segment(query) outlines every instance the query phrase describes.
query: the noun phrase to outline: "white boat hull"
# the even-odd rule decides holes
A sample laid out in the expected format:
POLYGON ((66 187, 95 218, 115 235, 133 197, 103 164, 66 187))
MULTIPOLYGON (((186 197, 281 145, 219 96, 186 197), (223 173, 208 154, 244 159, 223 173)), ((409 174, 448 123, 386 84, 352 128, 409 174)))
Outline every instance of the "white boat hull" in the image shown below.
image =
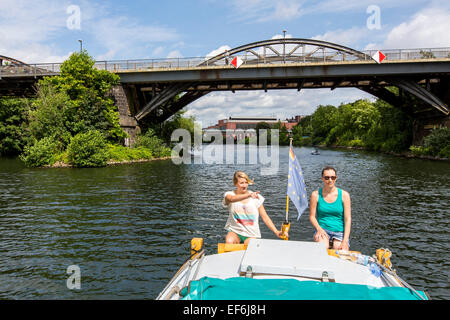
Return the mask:
POLYGON ((391 274, 384 272, 380 273, 370 269, 368 265, 364 265, 342 259, 329 255, 326 248, 322 244, 313 242, 275 240, 263 239, 251 239, 246 250, 207 255, 200 253, 193 259, 189 260, 184 264, 156 299, 165 300, 177 300, 182 298, 179 291, 189 286, 190 282, 206 277, 221 279, 228 279, 238 277, 249 277, 255 279, 294 279, 300 281, 336 282, 342 284, 357 284, 377 288, 397 286, 395 287, 403 287, 398 278, 391 274))

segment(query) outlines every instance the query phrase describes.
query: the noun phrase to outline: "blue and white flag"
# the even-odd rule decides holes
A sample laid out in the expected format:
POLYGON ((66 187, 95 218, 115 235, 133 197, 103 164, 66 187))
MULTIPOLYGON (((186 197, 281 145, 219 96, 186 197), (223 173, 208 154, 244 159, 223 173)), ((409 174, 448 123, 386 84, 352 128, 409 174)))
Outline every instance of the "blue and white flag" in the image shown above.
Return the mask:
POLYGON ((300 165, 293 151, 292 147, 290 147, 289 152, 289 169, 288 178, 287 195, 291 200, 294 204, 297 209, 298 213, 297 221, 299 220, 303 212, 308 206, 308 201, 306 189, 305 182, 302 170, 300 165))

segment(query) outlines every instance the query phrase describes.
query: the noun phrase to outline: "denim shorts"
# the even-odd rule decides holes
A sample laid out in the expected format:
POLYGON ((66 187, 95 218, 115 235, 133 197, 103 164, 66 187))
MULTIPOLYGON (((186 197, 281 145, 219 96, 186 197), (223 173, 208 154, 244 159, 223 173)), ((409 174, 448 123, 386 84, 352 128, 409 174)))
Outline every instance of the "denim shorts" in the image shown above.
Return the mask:
MULTIPOLYGON (((344 233, 342 232, 336 232, 325 229, 322 229, 325 231, 329 238, 330 242, 332 242, 335 238, 335 240, 340 241, 342 242, 344 235, 344 233)), ((350 247, 350 243, 348 240, 348 244, 350 247)))

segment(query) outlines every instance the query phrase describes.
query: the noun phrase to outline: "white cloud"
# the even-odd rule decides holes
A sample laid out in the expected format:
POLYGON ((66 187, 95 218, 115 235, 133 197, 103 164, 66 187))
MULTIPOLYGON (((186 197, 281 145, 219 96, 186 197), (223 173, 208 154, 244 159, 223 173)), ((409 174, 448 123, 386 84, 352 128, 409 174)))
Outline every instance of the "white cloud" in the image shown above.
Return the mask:
POLYGON ((440 7, 431 7, 423 10, 414 15, 409 21, 400 24, 392 29, 381 46, 381 48, 386 49, 411 48, 425 48, 446 47, 450 47, 450 10, 440 7))
MULTIPOLYGON (((282 90, 270 90, 266 92, 259 90, 228 92, 213 92, 191 103, 186 109, 186 115, 190 116, 194 116, 197 120, 202 122, 203 127, 216 124, 219 119, 223 119, 233 116, 255 116, 259 117, 272 116, 282 119, 288 118, 298 115, 312 114, 319 104, 331 104, 337 106, 342 103, 348 103, 363 98, 373 99, 373 96, 357 89, 350 88, 348 89, 335 89, 333 92, 329 89, 304 89, 299 92, 295 89, 291 90, 286 89, 282 90)), ((337 30, 336 35, 340 37, 341 44, 349 45, 365 37, 365 31, 358 28, 352 28, 348 30, 337 30)), ((228 45, 223 45, 207 54, 213 56, 231 49, 228 45)), ((332 32, 328 32, 323 35, 316 36, 315 38, 330 41, 335 36, 332 32)), ((286 53, 293 49, 295 45, 286 44, 286 53)), ((281 53, 283 49, 281 45, 272 45, 276 50, 281 53)), ((280 39, 284 36, 280 34, 276 34, 270 39, 280 39)), ((255 50, 259 55, 264 51, 261 47, 255 50)), ((292 34, 286 34, 285 38, 292 38, 292 34)))
POLYGON ((383 10, 405 6, 409 7, 423 3, 427 3, 430 1, 424 0, 399 0, 395 1, 389 0, 361 0, 357 1, 341 0, 326 0, 324 1, 317 1, 312 4, 308 6, 305 6, 304 11, 305 14, 317 14, 343 12, 361 12, 362 15, 366 14, 366 8, 372 5, 377 5, 383 10))
POLYGON ((291 0, 280 0, 276 1, 270 0, 248 0, 246 1, 234 0, 230 2, 232 7, 234 20, 235 19, 239 21, 254 22, 282 21, 291 20, 300 17, 302 14, 302 3, 305 1, 291 0))
POLYGON ((299 92, 296 90, 270 90, 266 93, 262 91, 236 91, 235 93, 227 92, 213 92, 195 101, 187 107, 187 114, 195 117, 204 127, 215 124, 220 119, 228 118, 230 116, 255 116, 259 117, 268 116, 274 116, 280 119, 290 118, 296 115, 303 115, 312 114, 319 105, 331 104, 337 106, 342 103, 347 103, 363 98, 374 99, 373 96, 354 88, 336 89, 332 91, 329 89, 304 89, 299 92))
POLYGON ((233 49, 229 46, 227 45, 222 45, 217 49, 213 50, 207 54, 206 55, 205 57, 213 57, 222 53, 228 50, 229 50, 233 49))
POLYGON ((150 57, 152 51, 163 53, 160 44, 173 42, 179 38, 178 33, 172 28, 164 26, 142 23, 132 18, 111 13, 107 4, 92 3, 84 0, 80 1, 81 22, 79 30, 68 30, 67 21, 71 15, 66 10, 72 4, 68 1, 37 0, 32 2, 24 0, 1 0, 0 21, 0 55, 6 55, 29 63, 50 62, 61 62, 71 54, 62 48, 61 42, 74 38, 74 44, 72 50, 79 48, 76 39, 83 39, 83 47, 89 50, 91 42, 100 47, 99 51, 96 55, 96 60, 119 59, 128 59, 150 57))
POLYGON ((64 2, 58 3, 48 0, 42 0, 30 2, 23 0, 12 1, 10 0, 3 0, 1 4, 0 17, 0 54, 12 57, 28 63, 45 62, 60 62, 67 58, 68 53, 63 53, 56 45, 52 44, 52 40, 58 33, 67 28, 66 23, 67 16, 66 11, 68 3, 64 2))
POLYGON ((157 58, 162 56, 163 53, 165 49, 163 46, 159 46, 155 48, 152 52, 152 56, 157 58))
POLYGON ((317 35, 311 38, 317 40, 321 40, 338 44, 350 47, 354 47, 360 41, 367 38, 369 34, 369 30, 365 27, 353 27, 349 29, 339 29, 328 31, 321 35, 317 35))
POLYGON ((100 16, 95 19, 86 22, 88 32, 93 36, 96 42, 107 50, 104 54, 97 56, 97 60, 106 60, 114 58, 118 58, 126 59, 141 58, 149 55, 148 48, 152 43, 168 42, 176 40, 179 37, 174 29, 164 27, 140 24, 125 16, 119 17, 104 17, 100 16))
POLYGON ((179 50, 174 50, 170 52, 169 52, 168 56, 166 57, 170 59, 173 58, 183 58, 183 56, 179 50))

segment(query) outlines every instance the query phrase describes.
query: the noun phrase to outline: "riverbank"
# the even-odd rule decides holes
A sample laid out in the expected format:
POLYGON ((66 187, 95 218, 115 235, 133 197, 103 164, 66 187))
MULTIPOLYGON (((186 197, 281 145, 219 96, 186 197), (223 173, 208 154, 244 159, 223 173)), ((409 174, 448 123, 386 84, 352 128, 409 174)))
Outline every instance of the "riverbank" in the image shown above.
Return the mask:
MULTIPOLYGON (((137 163, 149 162, 159 160, 165 160, 172 159, 172 157, 158 157, 160 158, 145 159, 127 160, 119 161, 115 160, 111 160, 107 161, 106 166, 137 163)), ((61 161, 58 161, 51 165, 46 165, 41 168, 75 168, 75 166, 69 164, 61 161)))
MULTIPOLYGON (((430 160, 445 161, 450 161, 450 158, 441 158, 436 156, 426 155, 419 155, 415 154, 410 151, 397 152, 389 151, 374 151, 363 147, 353 146, 341 146, 333 145, 329 146, 323 145, 317 145, 317 147, 326 148, 340 149, 357 150, 376 152, 389 155, 398 156, 396 157, 414 158, 430 160)), ((313 147, 315 146, 310 146, 313 147)))

